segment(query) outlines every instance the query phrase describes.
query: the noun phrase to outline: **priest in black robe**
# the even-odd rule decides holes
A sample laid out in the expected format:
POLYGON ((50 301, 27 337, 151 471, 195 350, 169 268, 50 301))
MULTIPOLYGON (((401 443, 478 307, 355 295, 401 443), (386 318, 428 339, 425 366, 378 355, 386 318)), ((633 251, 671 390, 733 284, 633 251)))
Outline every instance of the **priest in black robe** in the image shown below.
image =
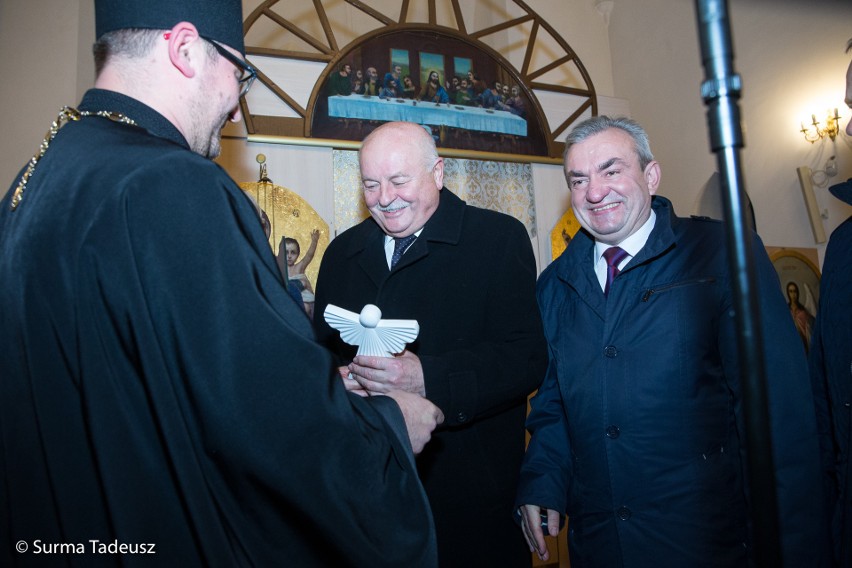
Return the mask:
POLYGON ((22 170, 0 205, 0 565, 325 566, 435 566, 436 556, 432 516, 413 464, 413 451, 420 451, 442 415, 429 401, 406 393, 364 398, 346 392, 327 352, 315 342, 309 319, 288 294, 252 202, 211 158, 218 154, 221 126, 240 117, 238 101, 254 77, 245 61, 240 0, 96 0, 96 84, 76 108, 66 108, 49 133, 38 157, 22 170))

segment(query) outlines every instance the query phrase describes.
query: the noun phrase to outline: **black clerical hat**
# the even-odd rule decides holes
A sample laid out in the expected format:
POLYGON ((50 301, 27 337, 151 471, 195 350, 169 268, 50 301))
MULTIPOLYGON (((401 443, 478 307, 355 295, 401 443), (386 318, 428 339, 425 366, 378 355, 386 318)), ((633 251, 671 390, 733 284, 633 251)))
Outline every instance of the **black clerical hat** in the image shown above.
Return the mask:
POLYGON ((244 54, 244 45, 242 25, 242 0, 95 0, 96 35, 98 38, 105 33, 116 30, 130 28, 153 29, 170 29, 179 22, 186 21, 195 25, 202 36, 229 46, 244 54))

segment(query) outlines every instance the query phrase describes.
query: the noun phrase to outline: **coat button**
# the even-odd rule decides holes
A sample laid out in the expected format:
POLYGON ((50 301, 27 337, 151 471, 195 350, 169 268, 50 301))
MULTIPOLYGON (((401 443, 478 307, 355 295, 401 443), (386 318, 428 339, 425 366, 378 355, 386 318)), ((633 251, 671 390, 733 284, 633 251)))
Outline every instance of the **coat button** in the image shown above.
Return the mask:
POLYGON ((632 513, 629 508, 625 507, 620 507, 617 511, 618 518, 625 521, 629 519, 632 515, 632 513))
POLYGON ((463 411, 458 413, 456 418, 458 423, 463 423, 467 422, 469 418, 467 414, 463 411))
POLYGON ((620 430, 617 426, 613 425, 610 425, 606 430, 606 436, 612 439, 618 438, 620 434, 620 430))
POLYGON ((604 352, 605 356, 609 358, 613 358, 617 356, 617 348, 614 346, 610 345, 605 347, 604 352))

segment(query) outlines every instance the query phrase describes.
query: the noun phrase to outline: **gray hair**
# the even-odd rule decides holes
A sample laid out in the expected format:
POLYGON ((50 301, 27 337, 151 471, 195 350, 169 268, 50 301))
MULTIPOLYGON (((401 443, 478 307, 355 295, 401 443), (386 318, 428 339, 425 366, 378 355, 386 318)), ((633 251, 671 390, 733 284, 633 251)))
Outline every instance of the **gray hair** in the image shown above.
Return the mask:
POLYGON ((624 117, 618 117, 612 118, 605 115, 588 118, 576 126, 566 138, 563 160, 572 146, 582 142, 591 137, 613 128, 622 130, 632 138, 634 143, 634 148, 638 156, 640 169, 643 170, 654 158, 650 148, 647 134, 637 121, 624 117))

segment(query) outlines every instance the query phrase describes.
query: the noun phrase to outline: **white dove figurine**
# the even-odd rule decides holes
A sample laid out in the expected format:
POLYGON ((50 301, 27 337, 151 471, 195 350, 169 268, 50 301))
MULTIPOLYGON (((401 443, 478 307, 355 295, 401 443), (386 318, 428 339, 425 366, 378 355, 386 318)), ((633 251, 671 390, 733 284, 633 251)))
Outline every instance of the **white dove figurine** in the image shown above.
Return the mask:
POLYGON ((381 320, 381 311, 378 307, 372 304, 365 305, 359 314, 350 311, 330 304, 324 310, 324 318, 331 327, 339 331, 344 342, 348 344, 358 346, 357 355, 391 357, 404 351, 406 344, 413 342, 419 333, 419 323, 415 320, 381 320))

